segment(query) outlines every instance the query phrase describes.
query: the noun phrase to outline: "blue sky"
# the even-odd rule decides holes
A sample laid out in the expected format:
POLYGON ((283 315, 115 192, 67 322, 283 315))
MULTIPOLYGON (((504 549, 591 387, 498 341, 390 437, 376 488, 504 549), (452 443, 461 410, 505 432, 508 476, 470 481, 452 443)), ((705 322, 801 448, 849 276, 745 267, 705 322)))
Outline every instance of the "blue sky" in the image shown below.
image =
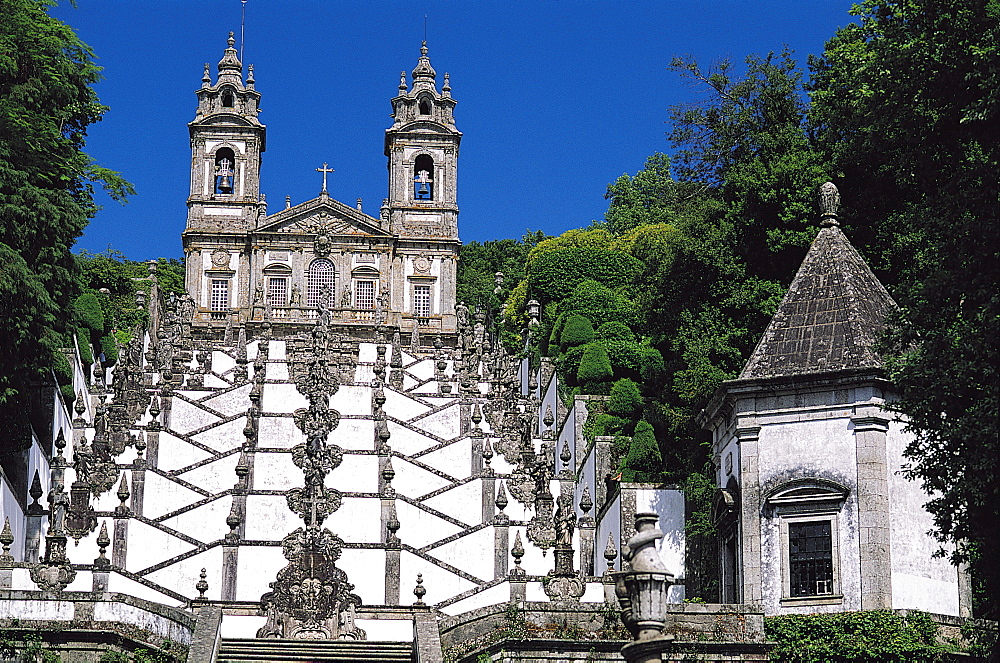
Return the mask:
MULTIPOLYGON (((603 217, 606 185, 623 173, 638 171, 649 154, 670 149, 665 138, 668 106, 696 99, 699 92, 666 68, 673 55, 693 55, 703 64, 791 47, 801 62, 851 19, 845 0, 743 1, 498 2, 429 0, 404 2, 246 0, 244 65, 255 64, 256 89, 262 93, 260 120, 269 127, 261 183, 273 213, 289 194, 294 205, 317 196, 322 182, 315 169, 325 161, 337 171, 328 179, 331 196, 350 204, 362 197, 366 212, 376 213, 388 186, 382 140, 401 72, 416 66, 426 13, 429 54, 440 79, 450 71, 458 127, 464 134, 459 162, 460 235, 463 241, 519 237, 528 229, 557 234, 603 217)), ((138 190, 126 206, 107 201, 76 246, 96 252, 111 246, 131 258, 178 257, 185 219, 190 151, 186 124, 192 120, 204 62, 210 62, 214 72, 230 29, 240 35, 240 0, 77 0, 77 8, 63 1, 52 13, 70 24, 94 50, 105 77, 96 90, 111 111, 89 131, 88 151, 100 164, 121 172, 138 190)))

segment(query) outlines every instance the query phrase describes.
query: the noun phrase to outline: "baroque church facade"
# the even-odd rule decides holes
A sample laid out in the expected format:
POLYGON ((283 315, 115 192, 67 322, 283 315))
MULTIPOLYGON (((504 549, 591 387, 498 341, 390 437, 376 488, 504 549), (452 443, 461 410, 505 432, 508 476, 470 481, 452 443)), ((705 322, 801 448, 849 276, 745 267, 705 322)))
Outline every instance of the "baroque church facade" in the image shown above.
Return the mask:
MULTIPOLYGON (((440 90, 424 44, 410 83, 402 75, 385 144, 390 191, 377 219, 322 192, 314 199, 269 215, 259 187, 265 136, 251 67, 245 76, 231 37, 215 78, 206 70, 191 131, 191 189, 184 240, 187 297, 164 297, 151 267, 148 325, 136 328, 116 367, 88 372, 72 353, 78 395, 71 411, 57 399, 51 420, 36 429, 31 448, 18 461, 22 482, 0 477, 4 528, 0 536, 0 626, 8 637, 41 638, 69 661, 96 661, 105 650, 149 650, 190 662, 303 660, 460 661, 620 661, 623 639, 638 638, 629 660, 646 648, 705 661, 768 660, 763 614, 883 608, 918 608, 948 616, 968 613, 962 576, 934 553, 918 488, 898 475, 906 433, 881 407, 893 396, 871 344, 892 302, 836 225, 835 204, 781 307, 739 380, 726 384, 703 417, 713 436, 719 491, 714 514, 721 533, 722 604, 686 603, 685 495, 678 486, 618 482, 614 438, 585 435, 585 420, 604 396, 565 397, 550 359, 536 365, 502 347, 486 313, 456 303, 458 132, 447 74, 440 90)), ((537 306, 529 308, 528 336, 538 327, 537 306)))
POLYGON ((192 154, 187 223, 182 237, 186 263, 186 288, 193 300, 195 324, 207 334, 231 324, 260 323, 266 318, 282 329, 302 329, 323 314, 344 330, 356 329, 360 335, 376 318, 407 331, 419 325, 428 333, 453 336, 456 330, 454 294, 458 252, 457 164, 462 133, 456 128, 448 73, 440 90, 424 45, 409 86, 403 72, 398 95, 392 100, 393 124, 385 133, 384 147, 389 169, 388 194, 376 218, 329 196, 326 186, 327 165, 323 164, 323 187, 318 197, 269 215, 260 187, 267 128, 258 120, 260 93, 256 90, 252 66, 245 77, 231 36, 214 83, 207 64, 194 120, 189 124, 192 154))

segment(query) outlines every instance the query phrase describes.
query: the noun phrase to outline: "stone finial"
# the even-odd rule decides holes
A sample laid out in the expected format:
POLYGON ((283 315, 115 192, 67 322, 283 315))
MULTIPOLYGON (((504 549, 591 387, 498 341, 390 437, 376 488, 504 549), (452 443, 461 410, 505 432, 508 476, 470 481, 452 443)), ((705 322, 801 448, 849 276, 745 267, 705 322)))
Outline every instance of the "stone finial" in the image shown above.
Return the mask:
POLYGON ((230 528, 230 532, 225 535, 226 543, 235 543, 240 538, 237 529, 241 523, 241 519, 239 514, 238 503, 236 499, 233 499, 230 512, 226 519, 226 525, 230 528))
POLYGON ((569 446, 568 441, 564 441, 559 457, 563 464, 563 472, 569 471, 569 464, 572 458, 572 454, 569 446))
POLYGON ((117 493, 116 493, 121 503, 115 510, 117 516, 127 516, 130 510, 126 503, 131 496, 127 479, 127 473, 123 472, 117 493))
POLYGON ((492 457, 494 456, 494 452, 491 444, 489 438, 484 438, 483 445, 482 456, 485 462, 487 467, 489 468, 492 457))
POLYGON ((495 501, 497 508, 502 512, 509 503, 505 487, 505 483, 501 479, 498 489, 495 501))
POLYGON ((199 592, 199 599, 204 599, 206 598, 205 594, 209 587, 206 579, 207 577, 207 572, 206 568, 202 568, 199 575, 199 579, 195 585, 196 590, 199 592))
POLYGON ((80 419, 85 412, 86 408, 84 401, 84 393, 82 390, 78 390, 74 406, 74 410, 77 414, 77 418, 80 419))
POLYGON ((286 195, 285 198, 285 209, 289 209, 291 206, 291 200, 290 195, 286 195))
POLYGON ((249 89, 253 89, 255 83, 254 72, 254 65, 250 64, 248 67, 248 73, 246 81, 247 85, 249 89))
POLYGON ((211 83, 210 64, 206 62, 204 65, 204 71, 202 79, 203 87, 210 87, 211 83))
POLYGON ((451 89, 450 80, 450 75, 447 71, 444 75, 444 80, 442 88, 442 96, 446 97, 450 96, 451 89))
POLYGON ((587 517, 594 504, 589 490, 589 486, 585 484, 579 504, 580 508, 583 512, 583 517, 587 517))
POLYGON ((381 473, 383 479, 387 487, 391 484, 391 480, 392 481, 396 474, 391 462, 391 457, 386 460, 386 463, 381 473))
POLYGON ((405 94, 408 88, 406 77, 406 73, 405 70, 400 72, 400 76, 399 89, 401 93, 405 94))
POLYGON ((607 572, 610 573, 614 572, 614 564, 618 555, 618 551, 615 546, 614 541, 613 534, 609 531, 608 543, 603 554, 604 557, 607 562, 608 566, 607 572))
POLYGON ((106 558, 106 551, 111 542, 107 528, 107 522, 103 521, 100 531, 97 538, 97 543, 99 547, 99 556, 94 561, 94 565, 100 567, 106 567, 110 565, 110 561, 106 558))
POLYGON ((416 586, 413 591, 413 592, 417 599, 414 603, 414 605, 426 605, 423 600, 423 598, 426 594, 427 589, 423 586, 422 573, 417 574, 416 586))
POLYGON ((136 464, 140 464, 143 459, 143 454, 148 445, 147 446, 146 435, 141 430, 136 437, 134 446, 137 452, 136 464))
POLYGON ((43 491, 41 487, 40 478, 38 470, 36 468, 29 490, 29 495, 33 501, 28 507, 29 514, 40 513, 43 508, 38 500, 43 496, 43 491))
POLYGON ((9 516, 5 518, 5 523, 2 532, 0 532, 0 545, 1 543, 4 551, 0 555, 0 567, 4 567, 14 562, 14 558, 10 553, 10 549, 14 541, 14 537, 10 525, 9 516))
POLYGON ((520 577, 525 575, 525 572, 521 566, 521 561, 525 553, 525 551, 519 530, 515 537, 515 541, 511 551, 511 554, 515 562, 515 568, 511 570, 511 575, 520 577))
POLYGON ((826 182, 820 188, 820 192, 819 199, 821 215, 821 227, 829 227, 839 225, 837 215, 840 202, 840 197, 837 187, 831 182, 826 182))

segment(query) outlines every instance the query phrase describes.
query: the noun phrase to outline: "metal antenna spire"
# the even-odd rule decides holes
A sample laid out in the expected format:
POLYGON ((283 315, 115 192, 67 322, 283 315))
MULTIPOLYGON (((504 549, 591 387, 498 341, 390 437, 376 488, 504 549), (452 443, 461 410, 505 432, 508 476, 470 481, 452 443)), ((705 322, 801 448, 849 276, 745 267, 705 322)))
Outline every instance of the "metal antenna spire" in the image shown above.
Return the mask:
POLYGON ((240 41, 241 45, 239 57, 242 63, 244 59, 244 36, 245 16, 245 12, 247 0, 241 0, 241 39, 240 41))
POLYGON ((424 32, 423 41, 426 42, 427 40, 427 14, 425 14, 424 19, 424 32))

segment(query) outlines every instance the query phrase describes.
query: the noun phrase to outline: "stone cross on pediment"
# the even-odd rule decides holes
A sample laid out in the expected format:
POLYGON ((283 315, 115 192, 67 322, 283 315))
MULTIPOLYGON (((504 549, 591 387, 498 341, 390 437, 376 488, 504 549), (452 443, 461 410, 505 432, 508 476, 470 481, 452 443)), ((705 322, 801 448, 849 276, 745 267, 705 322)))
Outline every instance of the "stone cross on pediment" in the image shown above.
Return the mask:
POLYGON ((325 161, 322 168, 317 168, 316 171, 322 173, 322 186, 321 193, 327 193, 327 174, 335 172, 335 170, 328 168, 328 165, 325 161))

